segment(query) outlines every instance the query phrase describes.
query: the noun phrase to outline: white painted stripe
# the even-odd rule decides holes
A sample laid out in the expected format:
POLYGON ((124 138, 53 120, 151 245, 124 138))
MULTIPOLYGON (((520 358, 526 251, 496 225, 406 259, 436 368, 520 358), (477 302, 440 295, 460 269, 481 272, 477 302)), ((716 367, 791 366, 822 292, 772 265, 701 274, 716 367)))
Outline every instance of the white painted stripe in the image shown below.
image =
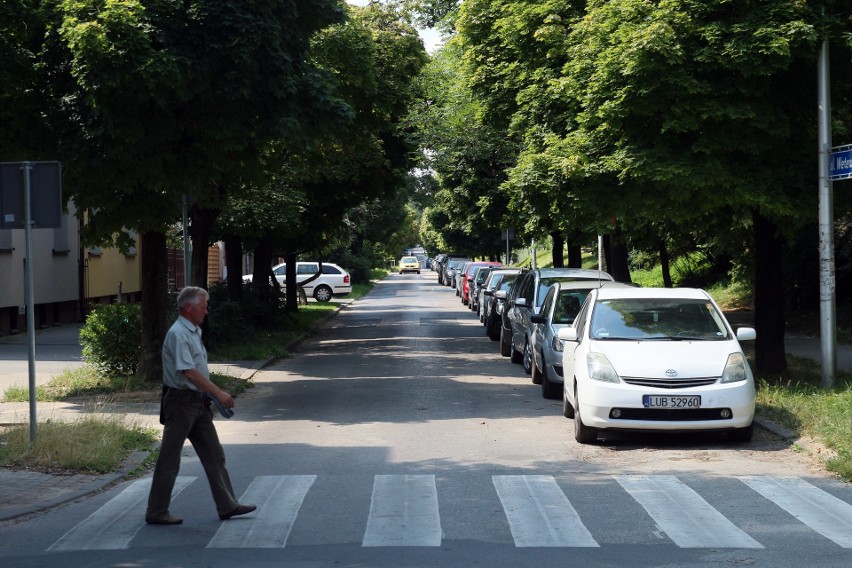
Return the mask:
POLYGON ((673 476, 614 476, 617 481, 648 513, 665 533, 681 548, 763 548, 763 546, 733 524, 695 492, 673 476))
POLYGON ((379 475, 375 477, 369 516, 362 546, 367 547, 392 546, 441 546, 442 533, 435 480, 434 475, 379 475))
POLYGON ((538 475, 522 476, 493 476, 492 479, 508 520, 513 538, 517 547, 595 547, 599 546, 580 519, 577 513, 552 476, 538 475))
POLYGON ((303 501, 317 477, 316 475, 302 475, 300 476, 262 476, 255 478, 240 499, 240 503, 253 503, 258 505, 257 511, 247 516, 223 522, 217 532, 208 544, 207 548, 284 548, 303 501))
MULTIPOLYGON (((137 480, 69 531, 47 549, 49 551, 126 549, 131 541, 144 524, 145 511, 152 478, 148 478, 137 480)), ((178 477, 172 493, 172 499, 197 478, 193 477, 178 477)))
POLYGON ((801 479, 797 478, 747 476, 739 478, 750 487, 817 532, 844 548, 852 548, 852 505, 845 502, 801 479))

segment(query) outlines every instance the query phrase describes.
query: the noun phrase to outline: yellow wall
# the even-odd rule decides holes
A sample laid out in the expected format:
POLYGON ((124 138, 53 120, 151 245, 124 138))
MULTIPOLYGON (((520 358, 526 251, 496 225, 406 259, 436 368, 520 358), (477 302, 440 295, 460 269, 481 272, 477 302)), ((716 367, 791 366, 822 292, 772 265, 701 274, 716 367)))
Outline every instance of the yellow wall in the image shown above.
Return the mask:
POLYGON ((122 294, 138 293, 141 289, 141 278, 139 248, 139 240, 137 236, 137 245, 136 254, 125 255, 115 248, 102 249, 100 254, 96 254, 91 250, 84 251, 86 266, 85 294, 87 298, 97 298, 118 295, 120 286, 122 294))

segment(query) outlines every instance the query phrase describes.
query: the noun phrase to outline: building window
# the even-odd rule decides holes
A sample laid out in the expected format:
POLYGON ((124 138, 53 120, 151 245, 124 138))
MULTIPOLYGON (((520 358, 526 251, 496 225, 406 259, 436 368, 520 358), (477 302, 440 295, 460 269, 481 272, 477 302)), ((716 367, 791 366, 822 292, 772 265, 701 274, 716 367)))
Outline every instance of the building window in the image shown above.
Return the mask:
POLYGON ((68 222, 68 215, 65 214, 61 215, 60 226, 53 229, 53 240, 54 238, 53 251, 54 254, 66 254, 64 255, 70 254, 68 222))
POLYGON ((12 245, 12 229, 6 229, 4 230, 0 230, 0 253, 10 253, 14 251, 14 247, 12 245))

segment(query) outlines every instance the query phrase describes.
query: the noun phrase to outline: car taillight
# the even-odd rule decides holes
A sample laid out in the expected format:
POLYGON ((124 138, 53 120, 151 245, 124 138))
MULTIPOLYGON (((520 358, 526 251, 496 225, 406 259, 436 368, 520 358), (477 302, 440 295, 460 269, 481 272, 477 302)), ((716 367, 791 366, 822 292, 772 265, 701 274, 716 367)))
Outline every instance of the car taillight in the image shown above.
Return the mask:
POLYGON ((344 277, 343 282, 344 280, 344 284, 349 284, 350 280, 350 276, 349 274, 345 274, 344 277))

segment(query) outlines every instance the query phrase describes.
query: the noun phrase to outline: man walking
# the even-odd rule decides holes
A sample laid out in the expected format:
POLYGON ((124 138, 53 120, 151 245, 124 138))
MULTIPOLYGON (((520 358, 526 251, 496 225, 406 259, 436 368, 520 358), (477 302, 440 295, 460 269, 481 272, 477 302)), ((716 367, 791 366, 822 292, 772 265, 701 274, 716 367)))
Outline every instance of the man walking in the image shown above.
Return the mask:
POLYGON ((173 525, 182 523, 182 519, 171 515, 169 511, 172 490, 179 472, 181 453, 185 441, 189 439, 202 464, 209 483, 220 519, 225 520, 255 511, 256 505, 241 505, 236 500, 225 464, 225 456, 212 420, 211 397, 215 398, 224 408, 233 408, 234 398, 210 381, 206 350, 202 342, 200 325, 206 317, 209 296, 206 290, 192 286, 181 289, 177 301, 180 315, 166 334, 162 351, 164 391, 162 401, 161 418, 164 428, 160 453, 155 467, 145 520, 149 524, 173 525))

